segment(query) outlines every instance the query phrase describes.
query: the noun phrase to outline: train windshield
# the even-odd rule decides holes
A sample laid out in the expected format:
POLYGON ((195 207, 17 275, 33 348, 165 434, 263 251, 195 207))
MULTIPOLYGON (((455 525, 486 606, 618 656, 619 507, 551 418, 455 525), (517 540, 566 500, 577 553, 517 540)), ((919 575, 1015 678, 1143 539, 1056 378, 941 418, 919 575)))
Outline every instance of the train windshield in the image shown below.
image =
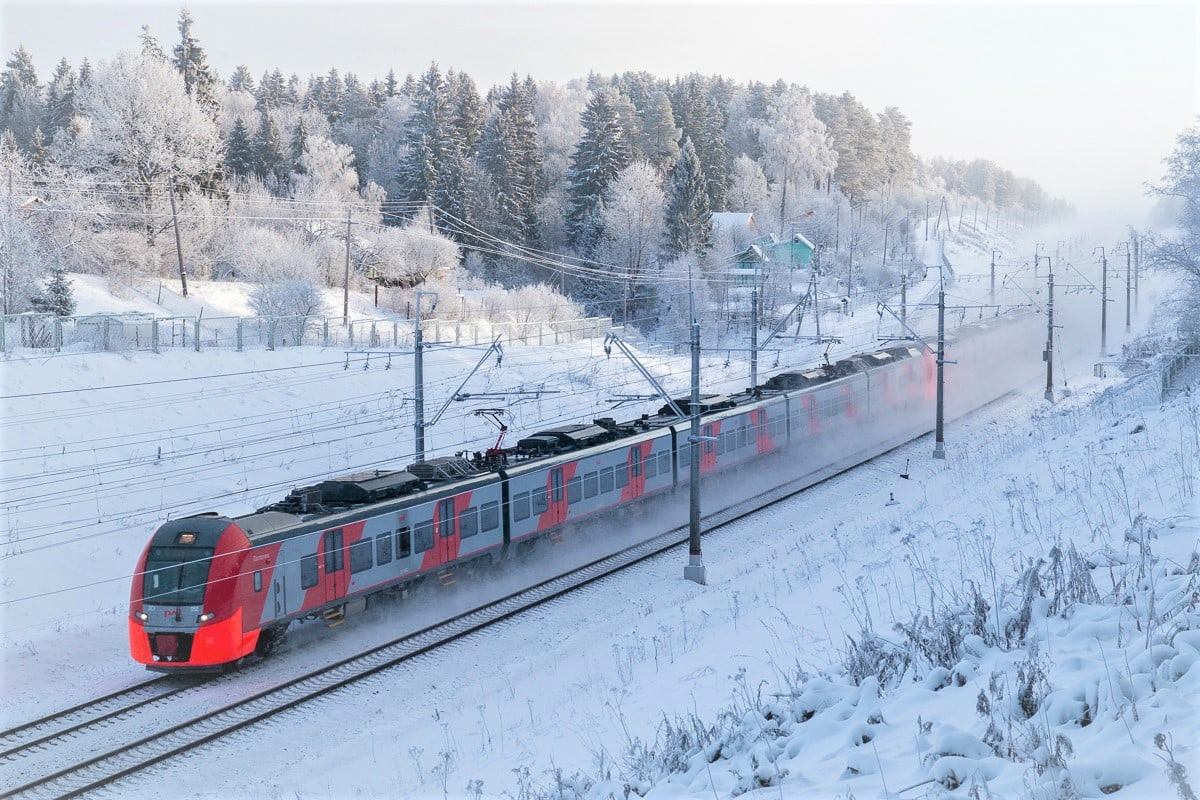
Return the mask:
POLYGON ((143 602, 152 605, 194 606, 202 605, 211 561, 214 551, 210 548, 182 547, 152 547, 147 556, 143 589, 143 602))

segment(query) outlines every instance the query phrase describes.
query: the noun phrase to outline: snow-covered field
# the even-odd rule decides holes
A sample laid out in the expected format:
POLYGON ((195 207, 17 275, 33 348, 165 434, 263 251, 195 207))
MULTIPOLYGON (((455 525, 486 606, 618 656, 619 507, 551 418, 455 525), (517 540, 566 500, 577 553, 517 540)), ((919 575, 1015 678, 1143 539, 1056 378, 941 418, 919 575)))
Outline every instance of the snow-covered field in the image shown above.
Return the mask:
MULTIPOLYGON (((947 427, 947 461, 933 461, 929 436, 704 539, 708 586, 682 581, 686 552, 652 561, 521 621, 480 635, 159 768, 113 785, 103 796, 260 797, 698 797, 1173 797, 1200 786, 1200 565, 1195 554, 1200 533, 1200 407, 1194 392, 1160 404, 1156 376, 1094 378, 1095 320, 1064 314, 1058 404, 1047 404, 1040 384, 947 427)), ((269 353, 73 354, 10 358, 2 363, 4 529, 0 727, 144 678, 126 654, 125 615, 130 571, 147 536, 163 518, 217 508, 231 514, 253 509, 316 477, 368 466, 411 462, 411 358, 398 355, 390 370, 339 351, 307 348, 269 353)), ((626 361, 605 357, 598 339, 547 349, 514 347, 475 375, 470 391, 505 393, 514 435, 549 422, 589 418, 614 394, 649 391, 626 361)), ((411 603, 381 606, 331 632, 309 626, 291 640, 272 669, 320 663, 360 644, 396 634, 511 578, 501 574, 482 585, 417 592, 411 603)), ((481 350, 436 349, 426 357, 428 417, 481 356, 481 350)), ((430 452, 481 448, 495 438, 489 423, 454 406, 430 434, 430 452)), ((747 366, 721 351, 705 358, 706 388, 741 389, 747 366)), ((643 362, 674 392, 687 386, 687 356, 644 355, 643 362)), ((820 348, 792 343, 777 368, 816 363, 820 348)), ((860 342, 874 338, 875 314, 858 313, 860 342)), ((81 312, 111 303, 96 287, 81 312)))

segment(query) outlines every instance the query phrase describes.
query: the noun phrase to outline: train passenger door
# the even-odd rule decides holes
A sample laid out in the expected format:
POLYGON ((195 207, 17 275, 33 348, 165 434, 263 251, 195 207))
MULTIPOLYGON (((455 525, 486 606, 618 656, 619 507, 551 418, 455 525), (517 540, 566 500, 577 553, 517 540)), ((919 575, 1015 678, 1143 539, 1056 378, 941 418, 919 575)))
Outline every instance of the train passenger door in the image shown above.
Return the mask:
POLYGON ((342 529, 324 532, 322 539, 322 551, 324 566, 322 581, 326 602, 336 600, 346 595, 347 583, 343 545, 343 533, 342 529))
POLYGON ((550 525, 561 525, 565 520, 567 513, 566 490, 564 472, 562 467, 551 469, 548 488, 549 496, 550 525))
POLYGON ((454 497, 438 501, 436 516, 437 528, 435 546, 437 547, 439 563, 447 563, 454 560, 458 555, 459 538, 457 534, 454 497))

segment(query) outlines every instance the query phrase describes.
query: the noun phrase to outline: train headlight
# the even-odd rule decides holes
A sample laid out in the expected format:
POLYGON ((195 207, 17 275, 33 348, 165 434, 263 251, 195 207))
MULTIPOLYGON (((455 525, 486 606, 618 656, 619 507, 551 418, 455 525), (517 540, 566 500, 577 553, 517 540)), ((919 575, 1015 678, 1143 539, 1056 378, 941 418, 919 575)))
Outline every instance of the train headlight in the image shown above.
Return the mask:
POLYGON ((207 622, 211 620, 215 617, 215 613, 211 612, 207 612, 202 614, 197 617, 197 622, 202 624, 207 622))
POLYGON ((133 612, 133 616, 140 621, 145 622, 149 621, 149 615, 145 612, 141 610, 133 612))

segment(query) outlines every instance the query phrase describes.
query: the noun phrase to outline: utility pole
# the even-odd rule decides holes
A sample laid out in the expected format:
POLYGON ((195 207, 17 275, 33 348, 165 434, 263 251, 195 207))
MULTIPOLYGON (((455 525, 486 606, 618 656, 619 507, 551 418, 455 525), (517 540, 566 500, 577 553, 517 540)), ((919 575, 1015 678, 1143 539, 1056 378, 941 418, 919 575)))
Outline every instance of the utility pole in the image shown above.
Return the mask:
MULTIPOLYGON (((1045 245, 1039 241, 1035 246, 1034 275, 1035 281, 1038 277, 1038 266, 1040 257, 1040 249, 1045 245)), ((1048 263, 1049 261, 1049 257, 1047 257, 1048 263)), ((1053 266, 1051 266, 1052 271, 1053 266)))
POLYGON ((1102 246, 1098 248, 1101 252, 1102 274, 1102 297, 1101 320, 1101 343, 1100 356, 1105 356, 1107 350, 1106 346, 1107 298, 1107 263, 1105 250, 1102 246))
POLYGON ((1047 344, 1043 356, 1046 363, 1046 384, 1044 398, 1049 401, 1054 402, 1052 381, 1053 359, 1053 292, 1054 288, 1053 273, 1052 268, 1048 276, 1048 291, 1047 314, 1048 321, 1047 330, 1047 344))
POLYGON ((756 260, 754 270, 754 284, 752 288, 751 305, 750 355, 750 386, 751 390, 758 385, 757 373, 758 359, 758 316, 759 296, 758 292, 759 272, 759 266, 756 260))
POLYGON ((929 200, 927 197, 926 202, 926 209, 924 225, 925 235, 925 241, 928 241, 929 237, 929 228, 928 224, 929 214, 929 200))
POLYGON ((182 295, 187 298, 188 294, 185 269, 182 254, 180 233, 178 223, 175 196, 175 185, 173 175, 169 179, 169 192, 177 254, 178 264, 182 288, 182 295))
MULTIPOLYGON (((821 339, 819 309, 817 304, 818 272, 814 270, 810 276, 810 295, 816 329, 816 338, 819 343, 821 339)), ((799 333, 799 327, 796 332, 799 333)))
POLYGON ((702 436, 701 438, 699 378, 700 364, 700 326, 695 314, 695 300, 693 291, 689 297, 692 321, 691 342, 691 390, 689 410, 690 416, 690 436, 689 529, 689 561, 684 573, 684 578, 702 585, 706 585, 706 570, 703 562, 700 537, 700 481, 702 436))
POLYGON ((1126 275, 1125 332, 1130 334, 1131 330, 1130 300, 1131 294, 1131 251, 1129 242, 1125 242, 1126 258, 1126 275))
POLYGON ((938 346, 936 368, 936 377, 937 381, 936 398, 935 441, 933 459, 945 459, 944 436, 944 378, 945 352, 944 324, 945 320, 945 297, 944 288, 940 288, 938 304, 938 346))
POLYGON ((906 326, 907 306, 907 271, 901 273, 901 324, 906 326))
POLYGON ((437 292, 427 291, 416 291, 416 310, 414 330, 414 400, 415 460, 419 462, 424 460, 425 454, 425 436, 423 370, 423 337, 421 327, 421 301, 423 296, 433 296, 430 312, 436 309, 437 301, 437 292))
POLYGON ((1140 237, 1134 231, 1132 235, 1135 252, 1134 265, 1134 284, 1133 288, 1134 296, 1134 307, 1135 313, 1139 311, 1139 281, 1142 249, 1140 237))
POLYGON ((350 265, 351 241, 351 216, 352 210, 347 208, 346 229, 345 270, 344 273, 344 306, 343 310, 344 324, 348 326, 349 322, 349 287, 350 265))
POLYGON ((994 306, 996 302, 995 293, 995 273, 996 261, 998 257, 1002 258, 1003 252, 993 249, 992 252, 990 278, 990 303, 994 306))

